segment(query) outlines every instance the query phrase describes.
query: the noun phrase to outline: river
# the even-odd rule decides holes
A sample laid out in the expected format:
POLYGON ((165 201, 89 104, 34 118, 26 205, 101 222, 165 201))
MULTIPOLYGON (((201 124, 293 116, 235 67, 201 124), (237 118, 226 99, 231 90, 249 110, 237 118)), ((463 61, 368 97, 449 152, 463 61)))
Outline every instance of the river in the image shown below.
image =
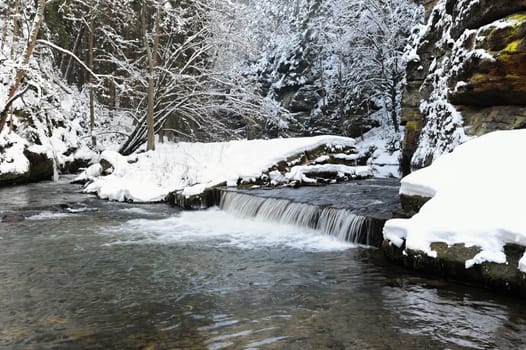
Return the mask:
POLYGON ((422 277, 386 262, 380 250, 337 241, 315 231, 253 219, 239 218, 217 209, 194 212, 182 212, 165 205, 134 205, 104 201, 79 193, 79 188, 63 179, 57 183, 48 182, 0 189, 0 216, 13 214, 25 215, 26 221, 0 224, 0 349, 367 349, 522 349, 526 332, 526 308, 522 300, 484 290, 422 277))

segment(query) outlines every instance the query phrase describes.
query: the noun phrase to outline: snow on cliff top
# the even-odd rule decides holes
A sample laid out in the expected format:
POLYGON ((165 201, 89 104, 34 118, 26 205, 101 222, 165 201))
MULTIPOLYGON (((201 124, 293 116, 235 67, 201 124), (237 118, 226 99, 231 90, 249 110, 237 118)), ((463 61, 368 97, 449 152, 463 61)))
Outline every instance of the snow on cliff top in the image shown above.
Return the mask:
POLYGON ((293 155, 325 145, 338 150, 356 145, 354 139, 335 136, 319 136, 315 137, 263 140, 237 141, 214 143, 192 143, 158 144, 157 150, 132 156, 138 158, 135 163, 129 164, 128 159, 114 152, 103 152, 101 158, 107 158, 110 163, 116 165, 112 174, 98 177, 87 173, 98 169, 88 169, 84 176, 95 180, 86 188, 86 192, 97 193, 99 197, 117 201, 129 200, 139 202, 151 202, 163 200, 169 192, 183 190, 185 195, 197 194, 208 188, 225 182, 229 185, 236 185, 239 179, 256 178, 279 162, 293 155))
MULTIPOLYGON (((463 243, 467 246, 479 246, 482 251, 470 260, 466 261, 466 268, 485 261, 505 263, 504 244, 511 243, 526 246, 526 222, 525 218, 526 184, 526 130, 494 132, 469 141, 459 146, 451 153, 442 156, 429 167, 416 171, 403 179, 400 193, 412 196, 432 197, 412 219, 389 219, 384 229, 384 237, 400 247, 405 239, 407 248, 422 251, 435 258, 437 253, 430 248, 431 242, 444 242, 450 245, 463 243)), ((526 254, 519 263, 519 269, 526 273, 526 254)))

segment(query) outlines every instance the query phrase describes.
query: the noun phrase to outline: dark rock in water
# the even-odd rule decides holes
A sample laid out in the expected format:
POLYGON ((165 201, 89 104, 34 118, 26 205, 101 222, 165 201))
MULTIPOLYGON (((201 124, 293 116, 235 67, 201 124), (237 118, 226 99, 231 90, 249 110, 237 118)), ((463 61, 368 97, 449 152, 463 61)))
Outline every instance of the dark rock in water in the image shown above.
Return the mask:
POLYGON ((197 195, 189 196, 183 195, 181 191, 171 192, 168 196, 166 201, 171 205, 184 209, 189 210, 195 210, 204 209, 219 205, 221 193, 219 189, 215 188, 208 188, 204 192, 197 195))
POLYGON ((28 182, 32 182, 51 179, 53 175, 53 161, 47 157, 47 155, 39 153, 34 153, 28 150, 23 153, 28 159, 30 163, 28 179, 27 178, 28 182))
POLYGON ((70 162, 66 162, 66 164, 60 169, 64 173, 72 174, 77 173, 82 169, 89 167, 90 163, 91 160, 83 159, 74 159, 74 160, 70 162))
POLYGON ((400 195, 401 209, 396 216, 398 217, 409 218, 416 214, 425 203, 431 199, 427 197, 415 196, 406 196, 408 195, 400 195))
POLYGON ((58 207, 60 211, 68 213, 78 213, 91 212, 95 212, 99 210, 98 208, 94 207, 86 206, 85 204, 81 203, 63 203, 58 206, 58 207))
POLYGON ((412 276, 405 278, 395 278, 389 279, 385 282, 388 286, 393 287, 404 288, 411 285, 417 285, 425 288, 440 289, 445 288, 449 285, 447 281, 442 279, 427 278, 421 277, 412 276))
POLYGON ((6 223, 14 223, 21 222, 25 220, 25 218, 23 215, 15 214, 10 214, 3 216, 1 222, 6 223))

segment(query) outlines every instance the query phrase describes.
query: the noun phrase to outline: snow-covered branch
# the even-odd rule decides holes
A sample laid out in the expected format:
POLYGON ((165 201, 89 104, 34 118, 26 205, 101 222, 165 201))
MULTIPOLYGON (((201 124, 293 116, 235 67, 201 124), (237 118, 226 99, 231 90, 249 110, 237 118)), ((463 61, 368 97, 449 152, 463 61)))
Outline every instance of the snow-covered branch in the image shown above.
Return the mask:
POLYGON ((102 79, 102 76, 99 75, 95 73, 76 55, 72 52, 57 45, 49 41, 41 39, 38 39, 37 42, 38 44, 42 44, 50 47, 54 49, 71 57, 77 61, 77 63, 81 65, 83 69, 85 69, 90 75, 98 80, 102 79))

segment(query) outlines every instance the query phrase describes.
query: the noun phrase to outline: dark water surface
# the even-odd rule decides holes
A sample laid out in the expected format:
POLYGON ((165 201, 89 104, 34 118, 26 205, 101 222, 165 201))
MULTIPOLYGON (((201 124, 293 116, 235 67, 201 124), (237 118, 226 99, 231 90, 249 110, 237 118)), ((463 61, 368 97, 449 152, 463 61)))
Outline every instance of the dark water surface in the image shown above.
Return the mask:
POLYGON ((20 223, 0 223, 0 349, 377 349, 523 349, 526 332, 526 309, 523 301, 490 292, 418 277, 385 261, 380 251, 337 242, 316 232, 254 220, 240 219, 215 209, 204 212, 180 212, 164 205, 131 205, 99 201, 76 192, 78 188, 61 181, 0 189, 0 215, 19 213, 29 218, 20 223))

